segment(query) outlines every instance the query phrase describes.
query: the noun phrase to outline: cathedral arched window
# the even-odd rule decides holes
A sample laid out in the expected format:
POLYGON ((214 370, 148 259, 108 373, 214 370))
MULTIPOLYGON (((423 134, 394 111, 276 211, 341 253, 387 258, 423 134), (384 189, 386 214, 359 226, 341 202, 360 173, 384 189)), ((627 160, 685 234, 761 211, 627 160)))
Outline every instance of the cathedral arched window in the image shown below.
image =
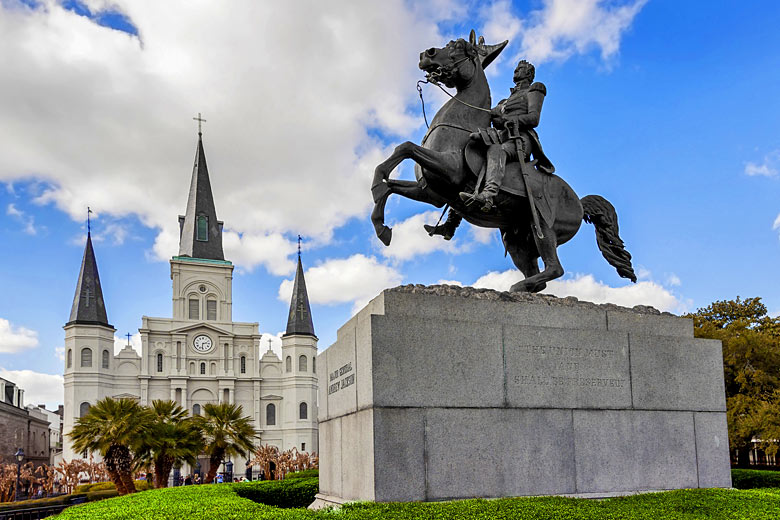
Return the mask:
POLYGON ((73 357, 73 353, 71 349, 68 349, 67 354, 67 368, 71 368, 72 366, 73 357))
POLYGON ((308 419, 308 407, 306 402, 301 402, 299 406, 299 419, 303 420, 308 419))
POLYGON ((90 404, 87 402, 82 402, 79 408, 79 417, 83 417, 88 413, 90 408, 90 404))
POLYGON ((306 372, 307 370, 307 358, 304 354, 299 357, 299 365, 298 370, 301 372, 306 372))
POLYGON ((92 350, 89 348, 83 348, 81 351, 81 367, 92 367, 92 350))
POLYGON ((204 215, 198 215, 196 219, 196 240, 201 241, 208 241, 208 217, 204 215))
POLYGON ((316 373, 316 356, 313 356, 312 361, 312 372, 315 373, 316 373))
POLYGON ((108 350, 103 350, 102 353, 102 368, 107 369, 109 368, 109 357, 110 355, 108 350))
POLYGON ((217 321, 217 301, 214 299, 208 299, 206 303, 207 303, 206 312, 207 310, 207 315, 206 320, 217 321))
POLYGON ((286 359, 286 372, 288 372, 288 373, 292 371, 292 358, 289 356, 287 356, 286 359))
POLYGON ((266 406, 266 424, 270 426, 276 424, 276 408, 274 404, 271 403, 266 406))
POLYGON ((201 408, 199 404, 194 404, 193 407, 193 415, 200 415, 201 411, 201 408))
POLYGON ((205 375, 206 373, 206 366, 205 362, 201 362, 200 367, 200 373, 201 375, 205 375))
POLYGON ((163 372, 163 354, 161 353, 157 353, 156 359, 157 367, 157 372, 163 372))
POLYGON ((189 319, 193 319, 196 320, 200 318, 199 310, 199 306, 200 300, 196 297, 190 297, 188 301, 189 306, 188 311, 189 319))
POLYGON ((242 355, 241 357, 240 355, 240 373, 245 374, 246 372, 246 356, 242 355))

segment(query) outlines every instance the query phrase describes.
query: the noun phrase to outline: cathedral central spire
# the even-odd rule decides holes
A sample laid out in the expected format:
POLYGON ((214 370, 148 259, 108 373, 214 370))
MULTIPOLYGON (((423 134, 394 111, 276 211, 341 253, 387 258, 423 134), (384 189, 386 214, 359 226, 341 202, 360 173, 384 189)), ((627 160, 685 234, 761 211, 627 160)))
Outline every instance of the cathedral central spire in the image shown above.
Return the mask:
POLYGON ((203 145, 202 135, 199 131, 198 143, 185 216, 179 216, 180 230, 180 243, 179 256, 203 259, 224 260, 224 255, 222 245, 222 234, 223 222, 217 219, 203 145))

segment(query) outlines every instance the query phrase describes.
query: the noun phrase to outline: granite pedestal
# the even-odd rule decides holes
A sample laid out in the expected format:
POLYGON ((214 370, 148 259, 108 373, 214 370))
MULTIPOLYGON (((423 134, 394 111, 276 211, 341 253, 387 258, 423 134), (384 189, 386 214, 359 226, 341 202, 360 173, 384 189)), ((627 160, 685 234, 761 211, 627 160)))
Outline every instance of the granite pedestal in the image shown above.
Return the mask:
POLYGON ((631 309, 539 295, 514 294, 449 286, 404 286, 384 291, 339 330, 337 341, 317 357, 320 373, 319 406, 320 491, 316 505, 358 500, 383 501, 431 501, 466 498, 556 494, 602 496, 668 489, 731 486, 721 345, 719 341, 694 339, 691 321, 643 307, 631 309))

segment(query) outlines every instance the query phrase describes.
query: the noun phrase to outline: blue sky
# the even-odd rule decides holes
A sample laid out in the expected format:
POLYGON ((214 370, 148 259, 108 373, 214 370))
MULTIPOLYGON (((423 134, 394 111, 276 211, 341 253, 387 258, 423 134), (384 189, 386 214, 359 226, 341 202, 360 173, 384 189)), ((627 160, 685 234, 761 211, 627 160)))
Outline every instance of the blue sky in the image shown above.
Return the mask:
MULTIPOLYGON (((772 314, 780 313, 777 267, 780 247, 780 7, 773 2, 574 1, 470 2, 297 3, 287 6, 250 2, 221 7, 219 3, 57 2, 0 1, 0 140, 5 146, 0 158, 0 286, 6 296, 0 304, 0 375, 26 386, 28 400, 55 404, 61 394, 61 347, 83 248, 87 204, 94 209, 93 234, 109 319, 120 335, 137 332, 142 315, 171 316, 168 258, 176 252, 177 215, 184 211, 197 137, 193 115, 204 114, 204 141, 217 210, 226 227, 225 254, 235 263, 234 320, 259 322, 261 331, 275 337, 285 326, 297 233, 305 237, 303 258, 321 350, 334 341, 337 328, 384 287, 406 283, 452 282, 504 289, 519 279, 495 234, 463 225, 452 243, 424 236, 420 226, 437 220, 434 208, 394 198, 388 203, 387 216, 396 229, 392 248, 381 247, 368 220, 372 169, 398 142, 420 140, 424 131, 415 85, 419 52, 475 29, 491 43, 510 38, 510 45, 488 71, 494 103, 506 95, 517 59, 529 57, 548 90, 539 131, 546 152, 578 195, 601 194, 618 210, 621 232, 641 280, 636 286, 619 277, 600 255, 589 224, 559 251, 566 273, 548 292, 628 305, 649 304, 678 314, 726 298, 761 296, 772 314)), ((429 114, 443 102, 443 95, 429 86, 424 90, 429 114)), ((410 178, 409 165, 394 175, 410 178)))

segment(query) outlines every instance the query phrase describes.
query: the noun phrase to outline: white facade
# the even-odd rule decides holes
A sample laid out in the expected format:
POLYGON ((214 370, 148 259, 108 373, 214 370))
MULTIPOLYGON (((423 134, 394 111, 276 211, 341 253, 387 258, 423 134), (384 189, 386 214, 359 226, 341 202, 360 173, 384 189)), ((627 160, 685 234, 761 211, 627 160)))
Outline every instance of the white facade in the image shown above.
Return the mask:
MULTIPOLYGON (((192 414, 199 414, 205 404, 227 402, 239 404, 261 434, 256 446, 269 444, 285 450, 295 447, 300 451, 318 451, 317 412, 316 336, 288 334, 283 338, 283 358, 291 358, 289 366, 269 349, 263 350, 257 323, 232 322, 232 263, 225 260, 178 256, 171 259, 172 301, 172 318, 141 317, 142 354, 127 346, 114 356, 114 328, 107 324, 75 323, 73 318, 65 328, 65 381, 63 459, 68 460, 82 456, 73 452, 67 435, 80 415, 98 400, 107 397, 130 397, 147 406, 157 399, 173 399, 192 414)), ((233 460, 235 475, 243 474, 245 460, 233 460)))

